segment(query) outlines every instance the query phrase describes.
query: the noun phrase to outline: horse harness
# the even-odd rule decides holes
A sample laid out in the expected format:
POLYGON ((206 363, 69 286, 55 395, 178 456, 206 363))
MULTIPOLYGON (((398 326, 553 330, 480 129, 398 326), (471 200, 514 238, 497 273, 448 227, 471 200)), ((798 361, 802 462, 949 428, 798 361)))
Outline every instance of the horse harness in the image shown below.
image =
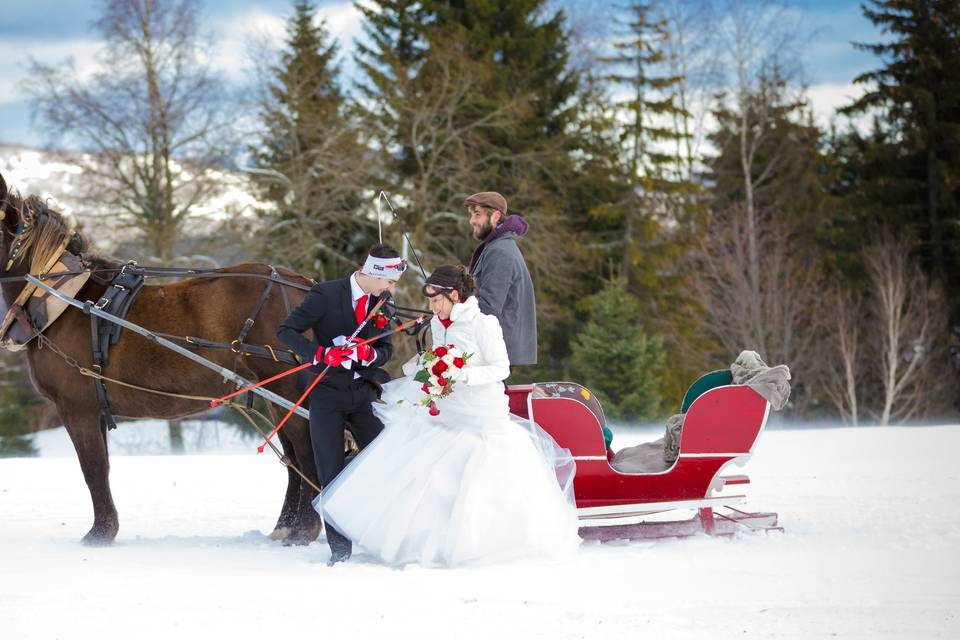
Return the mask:
MULTIPOLYGON (((121 337, 122 327, 90 312, 91 306, 124 319, 149 277, 244 277, 269 280, 252 311, 245 320, 236 339, 229 343, 218 342, 196 337, 156 333, 158 335, 192 349, 230 349, 239 360, 245 357, 256 357, 292 365, 301 364, 301 358, 289 349, 277 349, 268 344, 260 345, 244 343, 275 284, 279 284, 286 316, 291 312, 287 286, 309 290, 308 286, 282 279, 275 267, 269 265, 271 274, 221 273, 216 270, 203 270, 140 266, 134 261, 126 262, 117 272, 113 278, 103 278, 94 270, 86 268, 83 259, 66 250, 72 234, 68 234, 59 251, 45 266, 40 276, 54 279, 53 287, 74 297, 89 279, 107 287, 96 303, 85 302, 85 313, 91 317, 91 345, 95 390, 100 408, 101 429, 116 429, 116 423, 109 404, 104 383, 103 370, 107 365, 110 346, 116 344, 121 337)), ((48 294, 28 282, 0 323, 0 346, 10 351, 19 351, 44 332, 66 310, 66 305, 54 306, 48 294)), ((395 322, 398 315, 406 317, 416 310, 389 304, 384 310, 395 322)), ((420 351, 423 325, 414 332, 406 331, 415 337, 420 351)), ((246 407, 253 407, 253 394, 247 393, 246 407)))
MULTIPOLYGON (((275 348, 269 345, 252 345, 244 342, 276 283, 283 282, 275 267, 271 266, 269 280, 254 308, 242 325, 238 337, 230 343, 217 342, 189 336, 176 336, 160 333, 156 334, 191 348, 231 349, 239 360, 243 355, 271 359, 277 363, 298 364, 300 359, 289 350, 275 348)), ((107 285, 107 289, 93 307, 124 319, 145 283, 145 278, 149 276, 169 276, 184 275, 173 269, 143 267, 132 261, 125 264, 114 278, 107 280, 94 275, 94 280, 107 285)), ((107 321, 85 309, 91 320, 91 345, 94 371, 100 375, 107 363, 110 346, 117 343, 123 329, 120 325, 107 321)), ((100 406, 101 427, 115 430, 116 424, 106 394, 103 378, 95 376, 94 381, 97 398, 100 406)), ((286 315, 290 313, 289 300, 285 285, 280 288, 286 315)), ((253 394, 247 394, 247 408, 252 406, 253 394)))

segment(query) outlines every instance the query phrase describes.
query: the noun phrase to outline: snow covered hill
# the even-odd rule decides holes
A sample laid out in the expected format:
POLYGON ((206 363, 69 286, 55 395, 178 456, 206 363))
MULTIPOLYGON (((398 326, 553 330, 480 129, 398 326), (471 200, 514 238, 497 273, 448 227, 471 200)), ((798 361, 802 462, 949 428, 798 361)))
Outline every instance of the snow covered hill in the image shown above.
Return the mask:
MULTIPOLYGON (((86 202, 82 195, 83 170, 79 167, 77 153, 43 150, 18 146, 0 145, 0 172, 9 188, 25 196, 34 194, 52 201, 54 208, 63 213, 74 216, 88 231, 101 250, 110 253, 129 240, 131 231, 118 224, 111 213, 95 203, 86 202)), ((253 197, 248 175, 239 172, 221 171, 214 177, 222 186, 217 194, 198 204, 185 230, 188 234, 208 232, 211 226, 237 217, 253 219, 255 208, 267 206, 253 197)))
MULTIPOLYGON (((122 524, 116 545, 95 550, 78 544, 92 520, 89 499, 75 456, 0 460, 0 631, 4 638, 189 638, 211 633, 229 639, 310 635, 325 638, 593 638, 635 640, 642 638, 960 638, 960 474, 954 458, 960 447, 960 425, 939 427, 784 430, 766 432, 746 470, 751 477, 749 507, 779 511, 785 534, 583 545, 576 560, 558 564, 521 564, 457 570, 389 569, 359 555, 346 565, 326 568, 327 546, 321 542, 305 548, 286 548, 267 539, 279 509, 286 474, 273 457, 253 453, 182 456, 113 456, 111 481, 122 524)), ((645 434, 617 433, 619 446, 630 445, 645 434)), ((52 454, 52 442, 40 446, 52 454)))

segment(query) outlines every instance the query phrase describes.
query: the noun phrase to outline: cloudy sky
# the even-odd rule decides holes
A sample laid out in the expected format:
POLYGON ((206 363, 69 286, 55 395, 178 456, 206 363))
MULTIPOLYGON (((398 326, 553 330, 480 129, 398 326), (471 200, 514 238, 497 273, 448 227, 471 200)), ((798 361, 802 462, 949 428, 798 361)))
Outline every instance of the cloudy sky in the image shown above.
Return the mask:
MULTIPOLYGON (((29 103, 21 90, 29 55, 45 63, 55 63, 72 57, 78 70, 92 68, 99 45, 89 26, 97 14, 100 2, 67 0, 4 0, 0 14, 0 88, 0 143, 43 146, 45 137, 32 125, 29 103)), ((877 60, 869 54, 853 50, 852 41, 877 41, 881 34, 861 13, 858 2, 853 0, 796 0, 789 16, 813 35, 802 51, 804 78, 809 87, 808 93, 819 122, 826 125, 833 110, 858 92, 850 83, 856 75, 877 66, 877 60)), ((207 26, 217 35, 216 64, 230 77, 240 82, 249 75, 250 62, 249 47, 252 40, 282 41, 284 22, 291 12, 292 0, 208 0, 204 3, 207 26)), ((361 36, 360 15, 350 0, 327 0, 318 3, 330 30, 341 41, 346 74, 354 73, 348 56, 354 39, 361 36)), ((587 22, 603 15, 596 8, 623 4, 613 0, 555 0, 576 20, 587 22)))

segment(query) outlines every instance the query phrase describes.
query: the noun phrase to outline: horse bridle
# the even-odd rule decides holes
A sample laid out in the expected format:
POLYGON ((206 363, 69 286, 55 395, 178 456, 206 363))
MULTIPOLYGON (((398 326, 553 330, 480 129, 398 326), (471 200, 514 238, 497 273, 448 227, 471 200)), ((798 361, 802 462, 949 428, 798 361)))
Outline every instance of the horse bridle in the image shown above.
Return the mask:
MULTIPOLYGON (((22 235, 29 226, 31 220, 25 211, 21 211, 19 218, 17 229, 13 236, 8 254, 8 260, 4 270, 9 271, 16 260, 22 247, 23 239, 22 235)), ((1 215, 0 220, 5 220, 5 210, 0 212, 1 215)))
MULTIPOLYGON (((38 289, 34 284, 26 283, 12 305, 10 305, 0 324, 0 346, 8 348, 7 334, 13 323, 18 321, 27 325, 24 330, 29 330, 29 321, 24 312, 25 305, 38 289)), ((29 228, 31 220, 25 213, 21 212, 17 230, 13 236, 8 260, 4 271, 9 271, 22 247, 24 231, 29 228)), ((46 275, 60 260, 74 236, 72 225, 68 225, 68 230, 58 249, 40 271, 41 277, 46 275)), ((0 210, 1 220, 5 219, 5 210, 0 210)))

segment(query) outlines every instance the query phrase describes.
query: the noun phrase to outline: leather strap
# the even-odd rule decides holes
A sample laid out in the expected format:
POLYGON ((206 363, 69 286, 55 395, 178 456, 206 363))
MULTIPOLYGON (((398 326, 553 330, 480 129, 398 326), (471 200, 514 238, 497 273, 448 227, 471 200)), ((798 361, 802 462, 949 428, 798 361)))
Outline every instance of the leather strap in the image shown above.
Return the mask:
MULTIPOLYGON (((19 313, 23 313, 23 308, 32 295, 36 293, 37 287, 31 283, 26 283, 14 302, 8 309, 0 325, 0 340, 4 339, 10 327, 17 318, 19 308, 19 313)), ((44 266, 39 276, 41 277, 48 273, 60 260, 73 236, 73 231, 69 230, 58 250, 44 266)))

